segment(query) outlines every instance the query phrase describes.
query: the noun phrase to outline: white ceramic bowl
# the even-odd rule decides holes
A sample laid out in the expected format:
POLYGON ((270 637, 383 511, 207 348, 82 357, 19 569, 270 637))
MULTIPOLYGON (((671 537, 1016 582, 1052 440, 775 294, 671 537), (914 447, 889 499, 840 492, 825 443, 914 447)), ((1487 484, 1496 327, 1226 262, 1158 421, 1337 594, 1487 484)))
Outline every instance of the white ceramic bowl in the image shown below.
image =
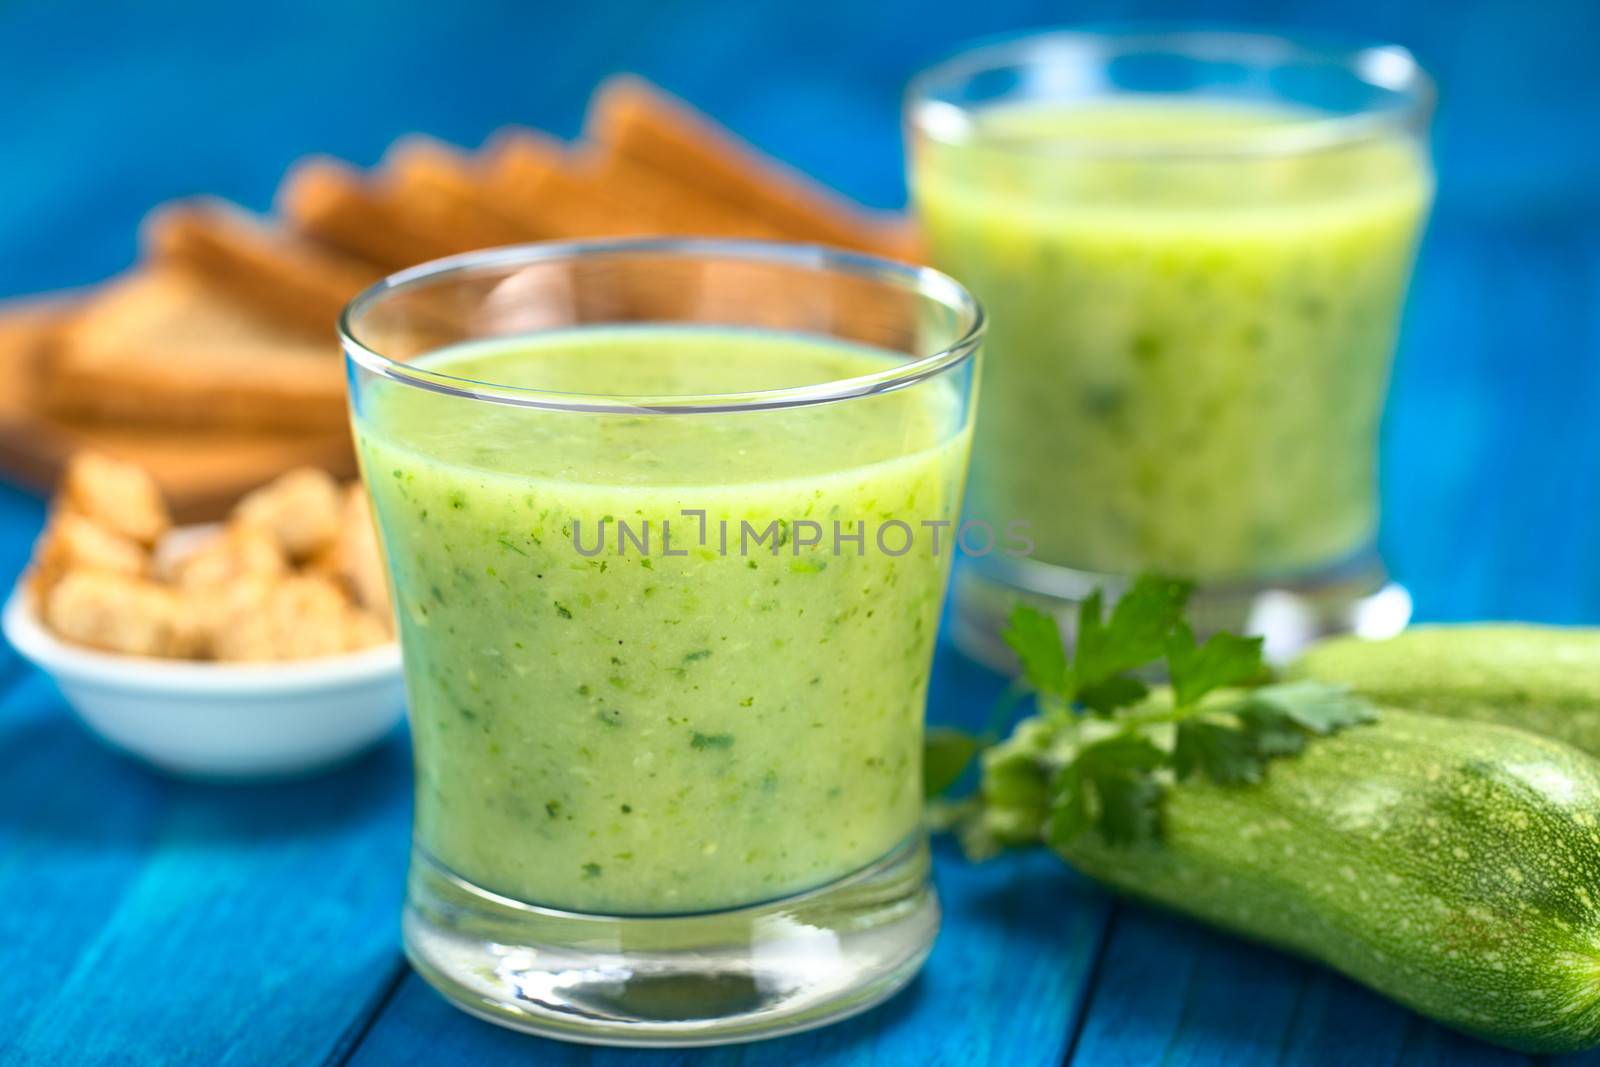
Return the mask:
POLYGON ((93 732, 113 746, 166 771, 188 777, 230 780, 293 777, 331 766, 373 745, 393 728, 405 708, 399 648, 394 643, 346 655, 269 664, 234 664, 155 659, 100 652, 62 642, 39 622, 23 578, 4 606, 3 634, 21 655, 50 675, 75 711, 93 732))

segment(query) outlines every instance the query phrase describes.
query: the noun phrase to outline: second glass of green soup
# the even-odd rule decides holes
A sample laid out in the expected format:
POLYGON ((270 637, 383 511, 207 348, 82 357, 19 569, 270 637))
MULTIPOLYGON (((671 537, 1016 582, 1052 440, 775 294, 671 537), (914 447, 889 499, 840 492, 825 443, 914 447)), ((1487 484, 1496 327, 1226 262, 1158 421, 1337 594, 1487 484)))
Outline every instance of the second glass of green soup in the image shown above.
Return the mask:
POLYGON ((957 639, 986 653, 1016 591, 1069 606, 1089 590, 1149 570, 1198 581, 1197 606, 1212 624, 1261 628, 1285 592, 1298 600, 1288 622, 1305 632, 1348 625, 1385 578, 1376 554, 1378 430, 1404 295, 1433 186, 1424 138, 1434 96, 1430 80, 1403 48, 1334 46, 1254 34, 1064 31, 977 48, 915 80, 908 99, 911 184, 933 263, 972 289, 992 316, 967 518, 1010 531, 1009 549, 971 553, 957 586, 957 639))
POLYGON ((405 669, 416 772, 414 843, 404 922, 405 950, 420 973, 459 1006, 504 1025, 571 1040, 632 1045, 691 1045, 746 1040, 818 1025, 864 1009, 905 985, 926 957, 939 921, 923 827, 922 732, 930 666, 966 469, 981 313, 960 286, 938 272, 820 249, 760 243, 640 240, 504 248, 421 266, 357 298, 343 320, 356 444, 388 563, 405 669))

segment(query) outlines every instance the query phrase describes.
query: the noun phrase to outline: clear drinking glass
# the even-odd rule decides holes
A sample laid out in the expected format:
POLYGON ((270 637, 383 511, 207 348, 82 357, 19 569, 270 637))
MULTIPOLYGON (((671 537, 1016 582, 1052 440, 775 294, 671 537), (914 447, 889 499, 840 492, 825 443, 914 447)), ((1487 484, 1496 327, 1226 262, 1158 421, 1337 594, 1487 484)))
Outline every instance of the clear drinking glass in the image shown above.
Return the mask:
POLYGON ((919 76, 906 103, 911 180, 934 263, 973 289, 992 317, 968 504, 970 517, 1013 528, 1024 551, 973 556, 957 571, 956 635, 967 648, 991 657, 1008 607, 1019 591, 1066 610, 1099 584, 1113 588, 1142 570, 1188 577, 1200 583, 1195 606, 1212 625, 1287 628, 1268 643, 1358 624, 1397 601, 1368 599, 1386 580, 1375 549, 1377 434, 1401 306, 1433 186, 1425 142, 1433 83, 1401 47, 1343 47, 1239 32, 1052 32, 977 48, 919 76))
POLYGON ((418 972, 460 1007, 504 1025, 573 1040, 636 1045, 712 1044, 807 1028, 862 1010, 903 986, 926 956, 939 921, 922 824, 921 739, 928 675, 966 467, 981 314, 964 289, 937 272, 799 246, 744 242, 647 240, 522 246, 442 260, 392 277, 352 302, 342 321, 357 445, 386 555, 404 656, 416 766, 414 847, 404 920, 405 949, 418 972))

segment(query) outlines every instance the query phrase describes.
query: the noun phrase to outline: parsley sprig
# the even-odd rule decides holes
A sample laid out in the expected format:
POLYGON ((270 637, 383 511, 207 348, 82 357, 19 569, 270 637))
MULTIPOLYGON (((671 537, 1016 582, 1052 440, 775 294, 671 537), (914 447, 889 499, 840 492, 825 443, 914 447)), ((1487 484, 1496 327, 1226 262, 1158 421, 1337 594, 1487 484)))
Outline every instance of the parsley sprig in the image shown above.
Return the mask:
POLYGON ((1025 604, 1015 607, 1005 638, 1018 656, 1038 709, 996 745, 948 729, 929 734, 926 784, 931 796, 951 786, 981 749, 983 774, 979 794, 939 809, 945 823, 955 826, 970 851, 981 855, 1001 845, 1042 841, 1062 849, 1083 833, 1098 832, 1109 844, 1130 845, 1160 838, 1162 801, 1168 787, 1200 776, 1229 786, 1260 782, 1271 759, 1298 754, 1311 738, 1375 719, 1373 707, 1343 688, 1310 681, 1274 683, 1263 661, 1261 639, 1217 632, 1201 642, 1182 617, 1193 587, 1185 582, 1148 575, 1133 582, 1107 614, 1099 591, 1081 603, 1070 658, 1055 618, 1025 604), (1163 669, 1169 684, 1153 692, 1145 678, 1163 669))

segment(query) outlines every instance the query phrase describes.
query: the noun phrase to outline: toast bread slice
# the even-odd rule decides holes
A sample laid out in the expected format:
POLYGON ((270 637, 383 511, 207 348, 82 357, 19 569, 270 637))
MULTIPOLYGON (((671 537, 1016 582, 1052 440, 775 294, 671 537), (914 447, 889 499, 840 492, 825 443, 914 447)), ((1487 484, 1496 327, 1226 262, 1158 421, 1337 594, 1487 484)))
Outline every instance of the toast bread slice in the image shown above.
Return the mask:
POLYGON ((208 278, 175 266, 154 266, 127 274, 86 300, 54 333, 52 354, 38 363, 39 398, 45 408, 57 415, 149 424, 169 428, 178 426, 286 430, 336 430, 345 424, 344 380, 338 346, 331 329, 325 337, 264 315, 243 304, 208 278))
POLYGON ((584 135, 598 147, 605 167, 621 169, 631 165, 648 168, 733 210, 779 229, 787 238, 906 258, 918 253, 913 233, 898 218, 869 211, 854 204, 819 183, 761 153, 685 103, 634 75, 616 75, 603 83, 592 97, 584 135))
POLYGON ((232 297, 268 315, 332 337, 340 312, 351 299, 382 276, 381 269, 273 225, 217 198, 201 197, 162 205, 147 216, 143 228, 143 246, 148 263, 177 265, 212 280, 232 297))

